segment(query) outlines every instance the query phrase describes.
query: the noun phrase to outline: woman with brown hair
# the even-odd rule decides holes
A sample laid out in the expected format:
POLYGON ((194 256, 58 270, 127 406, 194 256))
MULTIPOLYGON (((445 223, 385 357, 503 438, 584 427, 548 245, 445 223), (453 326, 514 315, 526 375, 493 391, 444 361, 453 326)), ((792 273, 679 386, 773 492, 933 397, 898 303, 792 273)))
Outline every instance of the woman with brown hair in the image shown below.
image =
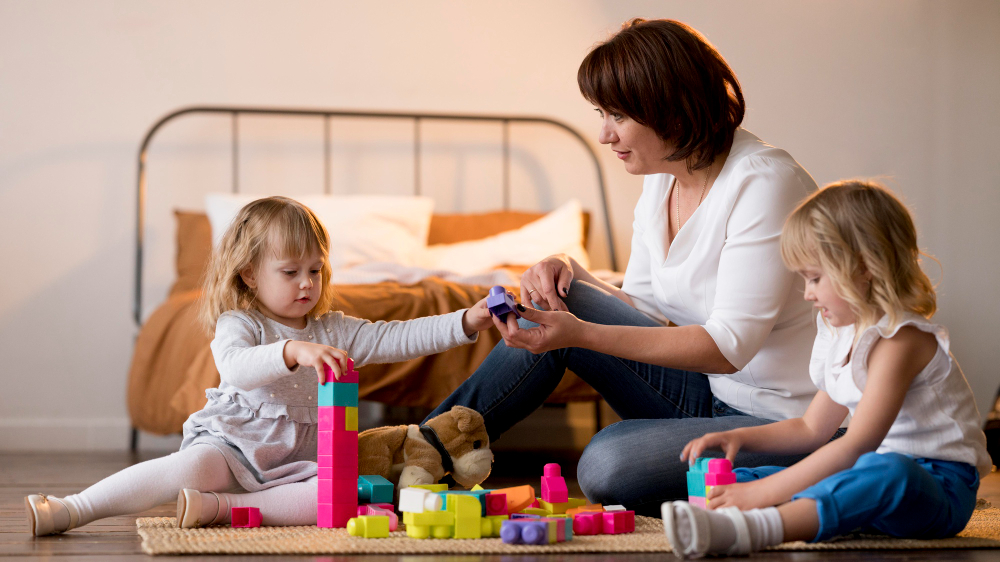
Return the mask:
MULTIPOLYGON (((740 127, 746 107, 737 77, 716 49, 699 32, 678 21, 634 19, 588 54, 577 71, 580 90, 602 119, 599 141, 612 149, 630 174, 644 175, 643 192, 635 208, 631 254, 622 289, 602 282, 566 255, 551 256, 530 268, 521 278, 521 299, 540 309, 525 308, 520 324, 509 314, 507 325, 495 322, 506 340, 431 416, 461 404, 482 412, 492 440, 537 408, 555 388, 567 367, 594 387, 624 420, 600 431, 585 450, 578 467, 579 484, 591 501, 623 506, 654 515, 663 501, 686 497, 686 464, 678 459, 685 443, 708 432, 765 424, 802 415, 815 392, 808 376, 809 350, 816 331, 810 305, 801 299, 802 282, 782 265, 778 240, 786 217, 802 199, 817 188, 813 178, 785 152, 768 145, 740 127)), ((739 453, 738 466, 787 465, 799 458, 739 453)))

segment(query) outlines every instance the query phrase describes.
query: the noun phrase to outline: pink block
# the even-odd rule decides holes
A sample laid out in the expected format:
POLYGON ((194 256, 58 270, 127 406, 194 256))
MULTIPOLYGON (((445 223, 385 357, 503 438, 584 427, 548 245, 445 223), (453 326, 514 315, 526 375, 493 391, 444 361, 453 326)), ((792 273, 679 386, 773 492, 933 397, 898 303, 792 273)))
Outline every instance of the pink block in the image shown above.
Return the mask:
POLYGON ((357 470, 358 456, 357 449, 346 448, 337 454, 322 454, 317 456, 317 463, 319 468, 327 468, 334 467, 340 469, 352 469, 357 470))
POLYGON ((544 466, 543 476, 541 480, 541 499, 550 503, 564 503, 568 501, 568 489, 564 479, 561 475, 561 466, 555 463, 549 463, 544 466))
POLYGON ((353 369, 353 360, 348 359, 348 368, 342 371, 342 375, 340 379, 334 379, 332 369, 328 366, 324 366, 327 379, 327 382, 354 383, 359 383, 359 372, 353 369))
POLYGON ((333 513, 331 504, 317 503, 317 526, 323 528, 333 528, 333 513))
POLYGON ((398 517, 390 504, 362 504, 357 507, 357 516, 364 516, 368 515, 377 516, 386 516, 389 520, 389 531, 396 531, 398 524, 398 517), (389 510, 377 506, 390 505, 389 510))
POLYGON ((598 535, 603 533, 603 512, 583 512, 573 516, 573 530, 574 534, 583 535, 598 535))
POLYGON ((318 409, 318 429, 320 432, 327 431, 332 431, 334 428, 334 407, 330 406, 320 406, 318 409))
POLYGON ((630 533, 635 531, 635 520, 633 511, 617 511, 615 512, 606 512, 602 513, 603 517, 603 532, 606 534, 611 534, 630 533))
POLYGON ((347 526, 347 522, 356 515, 357 504, 327 504, 321 503, 317 505, 317 526, 323 528, 343 528, 347 526))
POLYGON ((542 518, 541 520, 546 522, 550 525, 556 525, 557 542, 566 542, 566 518, 542 518))
POLYGON ((334 479, 319 479, 317 483, 317 495, 318 503, 327 503, 331 504, 340 503, 352 503, 352 497, 354 505, 357 505, 357 476, 352 478, 348 476, 334 479))
POLYGON ((258 508, 254 507, 235 507, 231 509, 231 527, 236 528, 252 528, 259 527, 262 522, 262 517, 258 508))
POLYGON ((381 509, 389 511, 395 512, 395 506, 390 503, 372 503, 367 505, 381 509))
POLYGON ((507 515, 508 513, 506 498, 506 494, 500 493, 489 493, 485 495, 486 511, 486 516, 501 515, 507 515))
POLYGON ((690 496, 688 498, 688 503, 694 506, 699 507, 703 509, 707 509, 706 497, 690 496))
MULTIPOLYGON (((348 431, 346 424, 346 413, 347 407, 341 406, 333 406, 334 412, 333 422, 334 426, 333 429, 339 431, 348 431)), ((354 428, 351 432, 356 432, 358 428, 354 428)))
POLYGON ((726 485, 736 483, 736 476, 732 471, 732 465, 728 459, 720 458, 718 459, 712 459, 708 464, 708 471, 705 476, 705 482, 706 486, 726 485))

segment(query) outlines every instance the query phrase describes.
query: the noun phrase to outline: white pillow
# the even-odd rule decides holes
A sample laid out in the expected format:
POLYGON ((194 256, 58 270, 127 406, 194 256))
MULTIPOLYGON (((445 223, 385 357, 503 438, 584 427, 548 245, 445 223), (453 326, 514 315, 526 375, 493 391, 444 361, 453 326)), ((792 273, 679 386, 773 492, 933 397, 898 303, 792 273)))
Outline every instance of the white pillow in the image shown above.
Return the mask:
POLYGON ((502 265, 532 265, 552 254, 565 253, 573 257, 585 268, 589 268, 589 257, 582 243, 583 233, 583 213, 580 201, 573 199, 539 219, 515 230, 505 232, 480 240, 427 246, 424 267, 429 269, 453 271, 461 275, 472 275, 485 272, 502 265))
MULTIPOLYGON (((370 262, 387 262, 410 266, 419 265, 423 260, 434 202, 431 198, 421 197, 376 195, 305 195, 294 198, 312 210, 326 227, 330 235, 330 262, 334 270, 370 262)), ((242 207, 263 196, 237 194, 211 193, 206 195, 205 206, 212 230, 213 246, 217 244, 225 230, 242 207)))

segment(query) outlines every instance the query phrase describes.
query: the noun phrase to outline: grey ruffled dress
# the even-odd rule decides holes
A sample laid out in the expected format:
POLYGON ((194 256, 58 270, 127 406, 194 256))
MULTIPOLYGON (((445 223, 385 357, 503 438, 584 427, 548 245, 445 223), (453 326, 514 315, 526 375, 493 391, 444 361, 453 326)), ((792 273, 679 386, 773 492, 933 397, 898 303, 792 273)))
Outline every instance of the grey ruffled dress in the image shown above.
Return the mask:
POLYGON ((308 479, 316 475, 317 403, 317 375, 314 368, 303 366, 288 370, 283 359, 284 345, 291 340, 319 343, 345 350, 359 368, 367 364, 396 362, 439 352, 474 341, 478 335, 467 336, 462 327, 463 311, 405 321, 373 322, 346 316, 340 312, 327 313, 318 319, 309 318, 304 329, 294 329, 273 320, 256 311, 233 311, 225 313, 219 318, 211 347, 221 380, 219 387, 206 390, 208 401, 203 409, 193 414, 184 422, 181 449, 204 444, 213 446, 223 454, 236 479, 245 490, 251 492, 308 479))

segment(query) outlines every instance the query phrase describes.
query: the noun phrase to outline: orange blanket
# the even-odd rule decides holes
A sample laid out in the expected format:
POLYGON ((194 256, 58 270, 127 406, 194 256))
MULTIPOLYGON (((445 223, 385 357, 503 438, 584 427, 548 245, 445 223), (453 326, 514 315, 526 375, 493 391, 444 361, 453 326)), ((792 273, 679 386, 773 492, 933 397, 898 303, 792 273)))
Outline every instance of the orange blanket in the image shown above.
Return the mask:
MULTIPOLYGON (((205 405, 205 389, 219 385, 219 378, 209 346, 211 338, 197 323, 197 302, 200 290, 176 292, 150 316, 137 337, 128 383, 128 406, 133 425, 141 430, 158 434, 179 433, 185 418, 205 405)), ((394 364, 367 366, 361 369, 360 398, 400 406, 434 408, 469 376, 501 339, 498 330, 492 329, 481 334, 477 342, 434 355, 394 364)), ((416 284, 404 286, 393 282, 365 285, 338 285, 335 307, 349 315, 374 320, 402 320, 454 311, 468 307, 486 296, 490 287, 453 283, 430 277, 416 284)), ((557 402, 593 400, 597 398, 596 392, 572 373, 568 373, 548 401, 557 402)))

